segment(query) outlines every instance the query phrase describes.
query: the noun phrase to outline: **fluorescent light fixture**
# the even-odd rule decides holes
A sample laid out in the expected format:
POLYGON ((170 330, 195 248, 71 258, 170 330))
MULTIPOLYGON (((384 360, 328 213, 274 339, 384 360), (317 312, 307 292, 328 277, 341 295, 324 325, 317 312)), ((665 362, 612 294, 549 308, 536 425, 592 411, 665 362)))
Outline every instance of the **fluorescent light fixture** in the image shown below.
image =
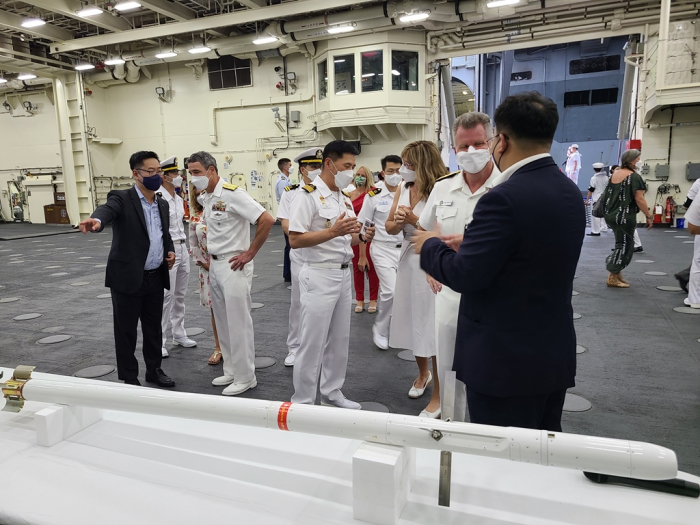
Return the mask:
POLYGON ((7 82, 7 79, 0 77, 0 84, 3 84, 7 82))
POLYGON ((344 25, 333 26, 335 27, 330 27, 325 31, 329 34, 339 34, 349 32, 354 30, 355 28, 353 24, 342 24, 344 25))
POLYGON ((422 21, 426 20, 430 15, 430 11, 420 11, 418 12, 414 12, 405 14, 399 18, 400 22, 404 23, 408 23, 422 21))
POLYGON ((279 39, 278 38, 274 36, 267 35, 265 36, 260 36, 254 40, 253 39, 253 44, 258 45, 262 45, 275 42, 279 39))
POLYGON ((468 95, 468 92, 466 91, 462 91, 463 96, 464 95, 468 95))
POLYGON ((28 18, 24 20, 23 20, 21 24, 22 27, 29 28, 38 27, 44 25, 45 25, 46 22, 40 18, 28 18))
POLYGON ((29 73, 26 73, 18 75, 17 80, 23 81, 25 80, 29 80, 37 78, 36 75, 29 73))
POLYGON ((94 16, 102 13, 103 11, 99 7, 93 6, 87 6, 77 12, 78 16, 79 16, 84 18, 94 16))
POLYGON ((94 64, 88 63, 80 63, 75 66, 74 69, 78 71, 90 70, 95 68, 94 64))
POLYGON ((210 47, 206 45, 203 45, 199 46, 188 49, 188 52, 192 54, 197 54, 206 53, 210 51, 211 51, 211 47, 210 47))
POLYGON ((400 76, 400 72, 394 69, 393 68, 391 72, 392 74, 392 75, 396 76, 400 76))
POLYGON ((172 51, 163 51, 165 52, 156 53, 155 58, 161 59, 170 58, 174 57, 178 55, 176 52, 172 51))
POLYGON ((375 76, 375 73, 365 73, 367 74, 362 74, 362 78, 365 78, 375 76))
POLYGON ((345 61, 345 59, 341 59, 337 60, 334 60, 334 63, 344 63, 345 61))
POLYGON ((135 9, 142 6, 141 5, 141 4, 137 2, 133 1, 123 1, 125 2, 120 2, 114 5, 114 9, 115 9, 121 12, 121 11, 125 11, 135 9))
POLYGON ((486 4, 487 8, 494 8, 512 5, 518 4, 520 0, 495 0, 491 1, 486 4))
POLYGON ((337 91, 336 95, 342 95, 349 94, 349 91, 347 90, 343 90, 338 92, 337 91))
POLYGON ((120 57, 116 56, 106 60, 104 62, 105 65, 118 65, 123 64, 126 62, 120 57))

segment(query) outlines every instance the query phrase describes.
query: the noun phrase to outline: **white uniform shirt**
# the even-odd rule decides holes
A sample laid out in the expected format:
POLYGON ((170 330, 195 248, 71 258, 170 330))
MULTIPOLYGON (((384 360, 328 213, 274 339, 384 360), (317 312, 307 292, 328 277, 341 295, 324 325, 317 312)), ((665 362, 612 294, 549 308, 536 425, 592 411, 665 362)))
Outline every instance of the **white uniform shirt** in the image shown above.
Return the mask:
POLYGON ((608 184, 609 180, 608 175, 604 172, 594 174, 590 181, 589 190, 593 187, 592 195, 591 199, 593 203, 597 202, 600 197, 603 193, 608 184))
POLYGON ((700 179, 697 179, 692 185, 687 194, 687 199, 689 199, 694 200, 700 190, 700 179))
MULTIPOLYGON (((316 189, 310 193, 303 189, 293 201, 289 227, 289 231, 303 233, 323 230, 332 227, 339 216, 344 212, 346 217, 355 217, 351 200, 339 191, 331 191, 321 178, 317 177, 314 182, 316 189)), ((352 260, 353 254, 351 246, 352 238, 351 234, 334 238, 318 245, 300 249, 301 257, 304 263, 346 263, 352 260)))
POLYGON ((367 220, 371 221, 375 223, 375 232, 374 241, 385 242, 391 242, 399 245, 403 239, 401 235, 391 235, 386 232, 385 224, 392 206, 395 193, 390 193, 385 187, 379 188, 374 187, 380 192, 371 197, 368 192, 365 196, 361 210, 358 216, 358 220, 363 224, 367 220))
POLYGON ((275 188, 275 193, 277 202, 280 203, 281 197, 284 192, 284 188, 290 184, 290 180, 284 173, 280 173, 276 181, 275 188))
MULTIPOLYGON (((277 219, 279 220, 283 219, 290 220, 292 204, 299 194, 304 191, 300 185, 295 189, 285 190, 280 200, 277 212, 277 219)), ((303 264, 301 257, 301 253, 300 249, 290 249, 290 258, 294 263, 303 264)))
POLYGON ((566 172, 570 173, 579 172, 581 165, 581 157, 578 151, 576 151, 569 156, 567 160, 566 167, 566 172), (575 168, 574 166, 575 163, 575 168))
POLYGON ((220 179, 212 193, 203 193, 204 220, 207 226, 207 248, 209 253, 214 255, 237 254, 242 253, 250 248, 250 229, 249 224, 255 224, 265 209, 258 203, 244 190, 238 187, 234 190, 232 185, 224 184, 224 180, 220 179))
POLYGON ((691 223, 696 226, 700 226, 700 199, 694 199, 692 203, 686 212, 684 216, 686 223, 691 223))
POLYGON ((184 223, 184 200, 178 195, 171 196, 169 192, 163 188, 162 192, 159 192, 162 198, 168 202, 169 208, 169 232, 173 241, 185 240, 186 237, 184 223))
POLYGON ((503 181, 503 176, 494 164, 492 173, 482 186, 474 193, 472 193, 461 172, 449 178, 443 179, 436 182, 419 220, 421 227, 429 232, 435 229, 437 223, 440 227, 441 234, 463 234, 466 227, 472 220, 474 210, 480 197, 496 185, 503 181))

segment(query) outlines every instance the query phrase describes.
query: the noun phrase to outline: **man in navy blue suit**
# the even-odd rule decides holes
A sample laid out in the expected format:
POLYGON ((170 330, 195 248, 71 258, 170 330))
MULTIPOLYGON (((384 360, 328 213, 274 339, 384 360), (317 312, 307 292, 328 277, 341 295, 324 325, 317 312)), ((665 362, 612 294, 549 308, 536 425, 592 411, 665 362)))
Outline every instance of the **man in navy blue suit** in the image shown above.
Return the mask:
POLYGON ((459 379, 466 384, 468 408, 471 422, 485 424, 561 431, 561 417, 566 389, 575 385, 576 343, 571 302, 573 280, 584 237, 586 221, 582 195, 574 183, 562 174, 549 153, 558 121, 557 104, 535 91, 507 97, 497 109, 494 118, 497 133, 490 145, 494 161, 507 180, 484 195, 476 206, 472 222, 465 231, 461 244, 445 243, 438 232, 418 232, 414 238, 416 251, 421 254, 421 266, 424 271, 462 295, 453 367, 459 379), (544 213, 550 219, 544 228, 541 217, 544 213))

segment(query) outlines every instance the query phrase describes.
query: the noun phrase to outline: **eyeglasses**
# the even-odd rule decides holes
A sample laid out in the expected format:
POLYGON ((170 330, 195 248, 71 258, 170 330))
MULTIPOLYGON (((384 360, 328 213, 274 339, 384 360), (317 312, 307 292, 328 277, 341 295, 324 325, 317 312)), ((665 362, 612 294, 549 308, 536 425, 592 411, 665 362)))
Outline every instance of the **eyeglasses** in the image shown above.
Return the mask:
POLYGON ((142 169, 140 168, 136 168, 136 171, 143 171, 145 172, 150 176, 158 175, 162 177, 164 175, 164 171, 162 170, 155 171, 142 169))

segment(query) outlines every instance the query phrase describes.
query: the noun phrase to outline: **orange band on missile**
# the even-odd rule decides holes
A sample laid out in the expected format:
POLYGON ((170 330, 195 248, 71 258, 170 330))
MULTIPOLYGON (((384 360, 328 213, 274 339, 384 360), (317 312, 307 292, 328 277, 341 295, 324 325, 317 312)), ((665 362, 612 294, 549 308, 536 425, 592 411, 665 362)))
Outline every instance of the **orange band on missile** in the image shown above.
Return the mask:
POLYGON ((287 424, 287 418, 289 409, 292 403, 290 402, 284 402, 280 407, 278 414, 278 425, 279 429, 285 431, 289 431, 287 424))

